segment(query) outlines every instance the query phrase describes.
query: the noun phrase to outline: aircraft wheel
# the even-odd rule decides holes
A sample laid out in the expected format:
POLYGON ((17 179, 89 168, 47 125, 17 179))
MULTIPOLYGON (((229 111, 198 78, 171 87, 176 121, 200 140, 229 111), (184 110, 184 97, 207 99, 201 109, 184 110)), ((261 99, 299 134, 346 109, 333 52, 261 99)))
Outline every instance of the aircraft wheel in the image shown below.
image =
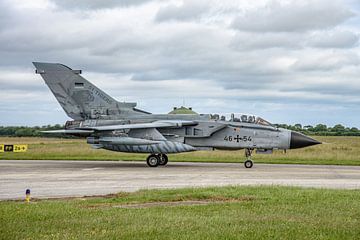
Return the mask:
POLYGON ((159 165, 163 166, 167 164, 168 162, 168 158, 166 154, 160 154, 158 155, 159 159, 159 165))
POLYGON ((251 160, 246 160, 244 163, 245 168, 252 168, 253 164, 253 161, 251 160))
POLYGON ((159 157, 157 155, 153 154, 152 154, 150 155, 149 155, 147 159, 147 163, 149 167, 157 167, 159 165, 160 161, 159 157))

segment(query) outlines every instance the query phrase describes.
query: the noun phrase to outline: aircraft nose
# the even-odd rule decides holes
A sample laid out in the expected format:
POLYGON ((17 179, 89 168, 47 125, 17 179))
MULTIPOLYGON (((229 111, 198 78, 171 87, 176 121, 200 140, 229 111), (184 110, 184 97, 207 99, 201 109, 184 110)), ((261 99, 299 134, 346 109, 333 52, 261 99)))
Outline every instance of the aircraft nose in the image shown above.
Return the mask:
POLYGON ((305 147, 313 145, 321 144, 322 143, 312 138, 298 132, 292 131, 291 132, 290 149, 302 148, 305 147))

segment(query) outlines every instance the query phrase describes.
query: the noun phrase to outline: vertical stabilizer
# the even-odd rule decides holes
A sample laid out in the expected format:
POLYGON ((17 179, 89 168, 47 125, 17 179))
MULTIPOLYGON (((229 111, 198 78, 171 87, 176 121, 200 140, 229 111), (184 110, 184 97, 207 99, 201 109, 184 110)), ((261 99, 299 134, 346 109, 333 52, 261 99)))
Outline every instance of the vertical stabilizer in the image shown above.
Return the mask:
POLYGON ((94 119, 110 119, 115 117, 113 116, 135 114, 143 114, 146 113, 135 109, 136 103, 131 103, 119 102, 114 99, 91 83, 81 76, 81 70, 74 70, 62 64, 54 63, 47 63, 33 62, 36 68, 36 73, 40 74, 68 116, 75 120, 94 119))

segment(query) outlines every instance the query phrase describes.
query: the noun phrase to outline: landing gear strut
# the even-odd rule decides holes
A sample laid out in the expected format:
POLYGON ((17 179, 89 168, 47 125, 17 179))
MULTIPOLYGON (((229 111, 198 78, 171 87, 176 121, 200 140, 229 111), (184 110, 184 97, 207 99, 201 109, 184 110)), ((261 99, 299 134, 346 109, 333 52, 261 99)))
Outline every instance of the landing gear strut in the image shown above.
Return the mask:
POLYGON ((163 166, 167 164, 168 162, 168 158, 166 154, 158 154, 159 159, 160 161, 159 160, 159 165, 163 166))
POLYGON ((156 167, 160 165, 163 166, 167 164, 168 162, 168 158, 166 154, 152 154, 147 157, 147 163, 149 167, 156 167))
POLYGON ((253 150, 253 149, 246 148, 245 150, 245 154, 246 160, 244 163, 245 168, 252 168, 253 164, 253 160, 252 162, 251 157, 253 150))

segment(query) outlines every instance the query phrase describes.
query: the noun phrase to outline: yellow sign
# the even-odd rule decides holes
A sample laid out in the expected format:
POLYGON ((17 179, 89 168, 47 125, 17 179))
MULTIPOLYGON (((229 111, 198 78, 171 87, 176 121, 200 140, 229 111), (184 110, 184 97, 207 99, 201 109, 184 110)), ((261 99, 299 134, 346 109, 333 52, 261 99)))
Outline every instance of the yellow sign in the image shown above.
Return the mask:
POLYGON ((0 152, 26 152, 28 148, 28 145, 20 144, 8 145, 0 144, 0 152))
POLYGON ((28 147, 28 145, 22 145, 16 144, 18 145, 12 145, 14 146, 13 148, 13 152, 26 152, 28 147))

